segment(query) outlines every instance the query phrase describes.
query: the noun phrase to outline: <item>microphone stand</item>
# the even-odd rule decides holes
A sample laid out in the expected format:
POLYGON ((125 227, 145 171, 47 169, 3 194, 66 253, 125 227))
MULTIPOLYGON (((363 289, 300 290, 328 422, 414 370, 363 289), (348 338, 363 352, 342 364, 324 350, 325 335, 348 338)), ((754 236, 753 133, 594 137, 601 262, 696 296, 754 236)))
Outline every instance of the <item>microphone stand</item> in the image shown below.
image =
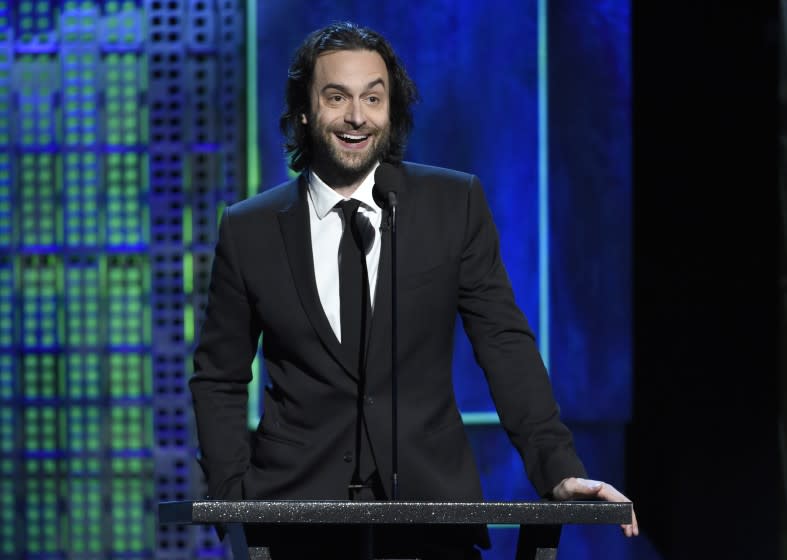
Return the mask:
POLYGON ((397 259, 397 201, 395 192, 387 192, 390 211, 391 227, 391 323, 392 330, 391 341, 392 362, 391 367, 392 393, 392 494, 391 498, 395 501, 399 499, 398 456, 398 362, 397 358, 398 354, 397 346, 398 342, 397 259))

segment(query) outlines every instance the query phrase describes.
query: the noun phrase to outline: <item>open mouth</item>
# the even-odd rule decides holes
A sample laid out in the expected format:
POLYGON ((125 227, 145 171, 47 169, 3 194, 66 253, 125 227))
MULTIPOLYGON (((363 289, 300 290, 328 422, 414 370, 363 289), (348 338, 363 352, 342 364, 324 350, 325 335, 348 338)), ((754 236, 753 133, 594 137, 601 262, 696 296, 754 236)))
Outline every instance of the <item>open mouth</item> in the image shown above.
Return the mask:
POLYGON ((370 136, 369 135, 348 133, 336 133, 337 138, 343 143, 349 145, 358 145, 362 144, 368 140, 370 136))

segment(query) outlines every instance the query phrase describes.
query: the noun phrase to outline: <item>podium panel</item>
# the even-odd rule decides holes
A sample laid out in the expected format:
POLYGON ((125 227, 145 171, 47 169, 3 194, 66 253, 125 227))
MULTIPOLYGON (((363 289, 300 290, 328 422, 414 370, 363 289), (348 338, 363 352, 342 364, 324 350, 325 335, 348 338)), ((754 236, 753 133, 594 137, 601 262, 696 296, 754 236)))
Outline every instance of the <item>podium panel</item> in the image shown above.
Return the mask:
MULTIPOLYGON (((328 525, 354 525, 368 529, 380 525, 468 525, 509 524, 520 525, 520 538, 515 560, 553 560, 556 556, 561 527, 565 524, 624 524, 631 520, 632 504, 591 501, 548 502, 544 501, 500 502, 473 502, 337 501, 246 500, 238 501, 197 500, 191 501, 166 502, 159 504, 159 522, 182 524, 221 524, 225 526, 231 542, 235 560, 261 560, 269 557, 263 547, 248 548, 242 525, 256 524, 268 527, 285 526, 302 527, 305 536, 311 528, 328 525)), ((372 546, 370 541, 367 546, 359 546, 358 559, 373 560, 372 546)))

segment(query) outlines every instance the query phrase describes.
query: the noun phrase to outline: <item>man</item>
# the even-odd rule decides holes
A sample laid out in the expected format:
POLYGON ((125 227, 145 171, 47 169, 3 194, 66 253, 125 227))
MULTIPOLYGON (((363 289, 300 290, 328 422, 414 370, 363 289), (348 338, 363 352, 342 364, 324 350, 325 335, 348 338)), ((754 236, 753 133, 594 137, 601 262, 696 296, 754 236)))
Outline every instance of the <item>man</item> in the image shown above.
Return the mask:
MULTIPOLYGON (((473 502, 482 499, 479 478, 452 391, 451 368, 454 324, 458 312, 489 383, 503 426, 522 455, 531 482, 541 495, 558 499, 590 497, 619 501, 627 499, 610 485, 587 480, 568 430, 561 422, 532 333, 516 304, 499 253, 497 234, 478 179, 468 174, 401 162, 412 120, 411 109, 417 90, 388 43, 376 32, 343 22, 311 33, 297 52, 289 72, 286 109, 280 121, 297 179, 227 208, 222 219, 214 263, 206 319, 195 355, 195 374, 191 382, 202 457, 210 497, 220 499, 386 499, 391 498, 391 282, 390 211, 379 206, 374 197, 375 172, 381 163, 393 165, 398 192, 399 432, 400 499, 473 502), (264 415, 250 445, 246 433, 247 384, 260 333, 270 384, 264 392, 264 415)), ((473 545, 487 545, 485 532, 381 533, 378 554, 414 554, 424 558, 480 558, 473 545)), ((308 553, 278 541, 273 548, 297 558, 308 553)), ((637 533, 636 518, 623 529, 628 537, 637 533)), ((326 543, 320 540, 321 557, 328 557, 326 543)), ((337 556, 347 534, 337 537, 337 556)))

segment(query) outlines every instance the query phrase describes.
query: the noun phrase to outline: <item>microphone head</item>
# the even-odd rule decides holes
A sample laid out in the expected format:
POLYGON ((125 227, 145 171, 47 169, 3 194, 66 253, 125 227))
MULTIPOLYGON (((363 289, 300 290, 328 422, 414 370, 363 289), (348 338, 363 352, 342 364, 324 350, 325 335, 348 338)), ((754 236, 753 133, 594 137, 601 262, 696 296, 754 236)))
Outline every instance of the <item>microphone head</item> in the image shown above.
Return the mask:
POLYGON ((386 162, 380 164, 375 172, 375 185, 373 191, 373 195, 376 202, 380 207, 391 206, 396 206, 396 195, 402 186, 404 181, 402 172, 398 167, 386 162))

